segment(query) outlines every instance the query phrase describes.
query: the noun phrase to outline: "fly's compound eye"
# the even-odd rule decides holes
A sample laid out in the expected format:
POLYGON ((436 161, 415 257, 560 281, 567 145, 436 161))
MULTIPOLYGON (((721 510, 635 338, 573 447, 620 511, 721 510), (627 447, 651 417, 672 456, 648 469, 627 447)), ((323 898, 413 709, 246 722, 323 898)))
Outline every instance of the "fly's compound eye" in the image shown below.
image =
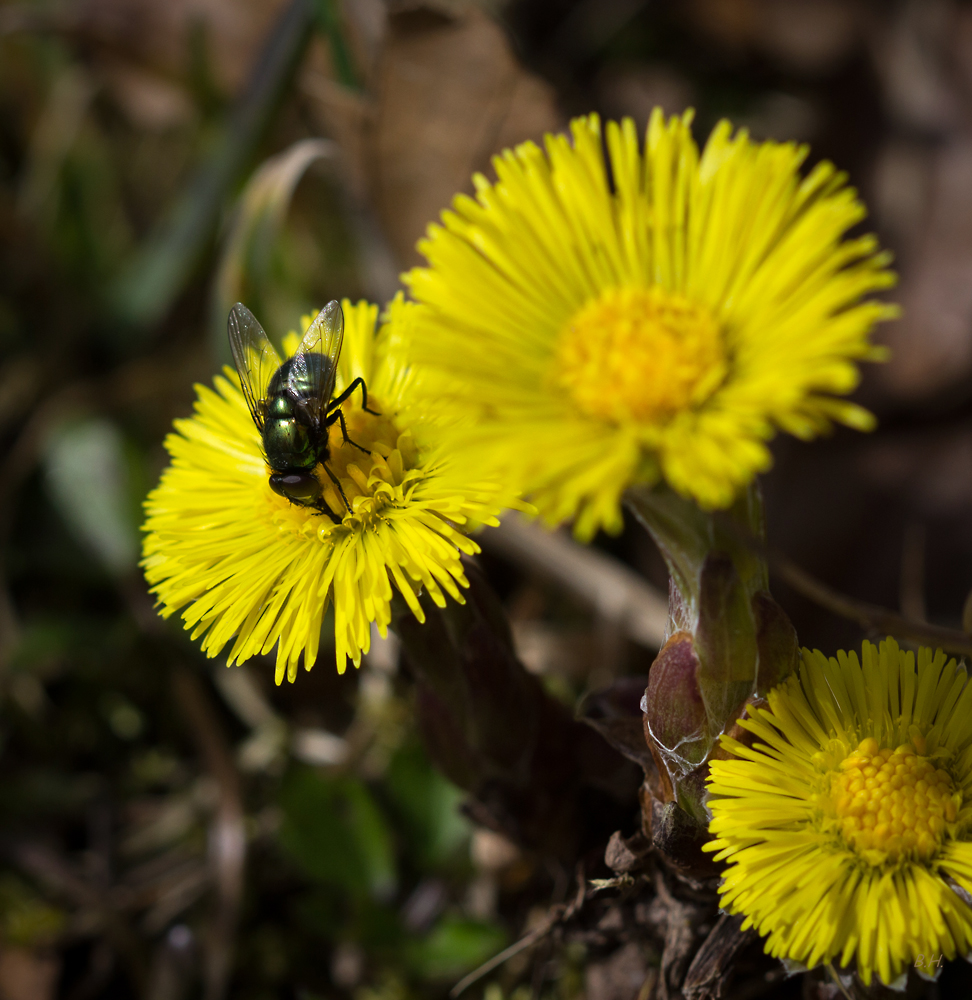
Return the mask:
POLYGON ((318 499, 321 495, 321 487, 319 482, 313 474, 306 472, 297 472, 293 473, 274 473, 269 478, 269 484, 272 490, 279 495, 300 503, 310 503, 318 499))

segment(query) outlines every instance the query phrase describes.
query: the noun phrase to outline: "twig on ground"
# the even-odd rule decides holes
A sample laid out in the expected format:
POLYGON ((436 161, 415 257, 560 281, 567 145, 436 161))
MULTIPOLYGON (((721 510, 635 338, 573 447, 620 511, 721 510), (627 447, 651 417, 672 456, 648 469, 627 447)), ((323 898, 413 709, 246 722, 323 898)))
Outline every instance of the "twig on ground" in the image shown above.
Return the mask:
POLYGON ((888 609, 847 596, 819 580, 785 555, 766 546, 762 541, 746 531, 737 523, 725 517, 722 523, 766 560, 771 572, 809 600, 839 616, 856 622, 866 631, 890 634, 900 638, 939 647, 957 654, 972 656, 972 634, 966 633, 903 616, 888 609))
POLYGON ((559 925, 573 918, 582 908, 587 897, 587 886, 583 864, 578 862, 576 876, 578 888, 574 898, 566 905, 559 903, 552 906, 541 924, 512 945, 502 951, 462 979, 450 990, 449 997, 454 1000, 470 986, 527 948, 543 939, 559 925))
POLYGON ((516 514, 505 516, 499 528, 485 530, 478 538, 485 548, 521 564, 564 588, 595 611, 603 620, 617 624, 631 640, 652 649, 658 649, 664 642, 668 618, 668 600, 633 571, 608 556, 574 542, 565 535, 548 531, 516 514))
POLYGON ((226 993, 232 965, 232 952, 243 889, 246 840, 240 781, 222 727, 199 679, 187 670, 181 668, 174 677, 176 697, 188 722, 207 769, 215 780, 219 791, 219 804, 210 829, 209 845, 217 892, 217 904, 207 955, 205 1000, 220 1000, 226 993))
POLYGON ((133 903, 133 894, 122 887, 111 889, 92 883, 59 853, 50 847, 35 843, 21 843, 13 846, 10 853, 15 864, 57 896, 71 903, 93 920, 94 925, 103 928, 107 942, 115 952, 123 958, 132 984, 141 996, 146 978, 141 944, 124 913, 133 903))
POLYGON ((552 931, 563 915, 563 906, 557 906, 554 912, 548 914, 543 923, 518 941, 498 954, 465 977, 450 990, 449 997, 454 1000, 470 986, 517 954, 539 941, 552 931))
POLYGON ((897 637, 939 647, 959 654, 972 656, 972 635, 929 623, 910 619, 882 607, 848 597, 820 581, 782 554, 768 550, 766 554, 771 571, 795 590, 815 603, 837 615, 858 622, 865 630, 891 634, 897 637))

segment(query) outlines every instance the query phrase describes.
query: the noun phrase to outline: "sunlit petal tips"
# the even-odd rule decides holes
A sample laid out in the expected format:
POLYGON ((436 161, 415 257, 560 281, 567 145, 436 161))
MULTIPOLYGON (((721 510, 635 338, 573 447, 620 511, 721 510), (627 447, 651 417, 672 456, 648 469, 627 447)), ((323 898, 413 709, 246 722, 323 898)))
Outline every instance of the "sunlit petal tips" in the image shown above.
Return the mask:
POLYGON ((831 962, 856 972, 866 985, 875 977, 890 985, 912 965, 934 971, 935 959, 967 955, 972 947, 972 909, 961 893, 972 891, 972 688, 965 669, 938 650, 904 651, 890 638, 877 647, 865 641, 861 657, 841 651, 835 659, 804 650, 801 670, 769 694, 767 707, 741 723, 753 736, 749 747, 723 736, 723 745, 735 758, 711 762, 709 782, 712 842, 705 847, 728 864, 721 890, 723 906, 765 936, 768 953, 809 966, 831 962))
POLYGON ((549 523, 574 517, 578 536, 620 528, 619 498, 628 484, 662 479, 706 508, 726 507, 753 475, 771 465, 766 441, 779 429, 809 439, 837 421, 864 430, 873 424, 870 414, 839 396, 855 389, 859 362, 882 356, 868 338, 876 322, 894 315, 894 307, 865 297, 894 284, 888 259, 871 236, 843 238, 866 214, 844 177, 828 162, 800 174, 808 149, 789 143, 755 143, 722 121, 700 152, 690 133, 691 113, 666 120, 656 109, 642 149, 632 121, 606 124, 606 157, 597 115, 574 120, 568 136, 547 136, 544 150, 528 142, 495 158, 496 183, 477 175, 475 198, 459 196, 418 247, 430 264, 405 276, 413 296, 424 306, 415 336, 416 357, 438 376, 426 383, 460 424, 470 463, 496 465, 509 482, 521 485, 549 523))
MULTIPOLYGON (((357 665, 369 648, 371 622, 383 635, 391 619, 390 601, 397 589, 418 617, 424 617, 418 598, 423 588, 440 607, 450 598, 460 602, 466 582, 460 555, 479 552, 477 544, 462 532, 473 525, 494 523, 505 502, 516 503, 497 483, 457 470, 451 454, 436 444, 415 393, 415 377, 403 347, 403 333, 415 308, 397 299, 390 307, 386 323, 376 332, 377 306, 344 301, 345 337, 338 370, 337 391, 361 376, 368 384, 370 414, 352 400, 343 405, 349 436, 368 452, 344 443, 338 423, 330 429, 330 465, 353 509, 349 513, 332 482, 318 469, 323 498, 340 522, 311 507, 295 504, 271 490, 260 439, 233 371, 215 380, 215 391, 199 385, 194 416, 178 422, 165 444, 173 460, 147 501, 143 568, 166 617, 181 608, 185 624, 211 657, 228 647, 230 664, 276 648, 277 680, 295 678, 301 656, 308 669, 316 662, 324 613, 332 606, 337 667, 343 673, 348 657, 357 665)), ((293 333, 285 340, 285 356, 291 356, 299 343, 293 333)))

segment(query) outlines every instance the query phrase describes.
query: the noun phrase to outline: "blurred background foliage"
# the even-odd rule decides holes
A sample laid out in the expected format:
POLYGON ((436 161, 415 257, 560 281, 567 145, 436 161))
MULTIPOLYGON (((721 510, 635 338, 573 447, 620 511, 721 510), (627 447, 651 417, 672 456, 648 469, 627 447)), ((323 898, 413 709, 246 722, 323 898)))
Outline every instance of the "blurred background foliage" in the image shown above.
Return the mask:
MULTIPOLYGON (((314 306, 341 296, 388 299, 425 226, 501 147, 563 127, 570 115, 593 110, 646 123, 651 107, 696 107, 699 138, 724 114, 760 137, 802 140, 849 172, 873 211, 869 222, 898 256, 905 318, 883 332, 894 361, 867 373, 859 398, 879 414, 882 429, 868 438, 842 433, 811 447, 781 439, 765 486, 771 541, 835 588, 918 617, 958 626, 972 575, 972 5, 949 0, 219 0, 4 0, 0 8, 0 998, 4 1000, 219 997, 386 1000, 444 996, 452 983, 540 923, 549 904, 567 899, 573 875, 467 820, 460 792, 432 769, 414 730, 409 674, 393 640, 377 643, 360 671, 336 676, 325 651, 316 670, 279 689, 262 660, 231 671, 204 659, 176 623, 158 619, 137 568, 142 500, 164 466, 163 436, 226 358, 225 310, 242 298, 277 337, 314 306)), ((664 625, 664 563, 636 525, 587 552, 514 523, 484 537, 483 567, 507 605, 520 657, 567 705, 609 680, 646 673, 664 625)), ((484 995, 633 1000, 652 956, 541 947, 520 952, 488 980, 484 995)), ((774 588, 806 644, 828 650, 860 642, 859 630, 777 583, 774 588)))

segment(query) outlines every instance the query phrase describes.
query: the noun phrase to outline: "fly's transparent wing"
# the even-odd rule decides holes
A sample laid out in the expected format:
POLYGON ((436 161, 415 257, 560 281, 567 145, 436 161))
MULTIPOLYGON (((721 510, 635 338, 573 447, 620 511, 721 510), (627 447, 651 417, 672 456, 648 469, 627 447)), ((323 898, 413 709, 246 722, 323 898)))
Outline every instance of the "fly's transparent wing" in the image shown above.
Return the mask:
POLYGON ((323 424, 334 388, 344 332, 343 313, 340 304, 333 299, 317 316, 306 332, 293 358, 288 379, 288 388, 295 397, 305 401, 312 418, 319 426, 323 424))
POLYGON ((269 382, 281 364, 280 358, 259 322, 243 304, 237 303, 230 311, 228 319, 228 336, 234 361, 251 416, 258 428, 262 431, 264 422, 264 402, 269 382))

